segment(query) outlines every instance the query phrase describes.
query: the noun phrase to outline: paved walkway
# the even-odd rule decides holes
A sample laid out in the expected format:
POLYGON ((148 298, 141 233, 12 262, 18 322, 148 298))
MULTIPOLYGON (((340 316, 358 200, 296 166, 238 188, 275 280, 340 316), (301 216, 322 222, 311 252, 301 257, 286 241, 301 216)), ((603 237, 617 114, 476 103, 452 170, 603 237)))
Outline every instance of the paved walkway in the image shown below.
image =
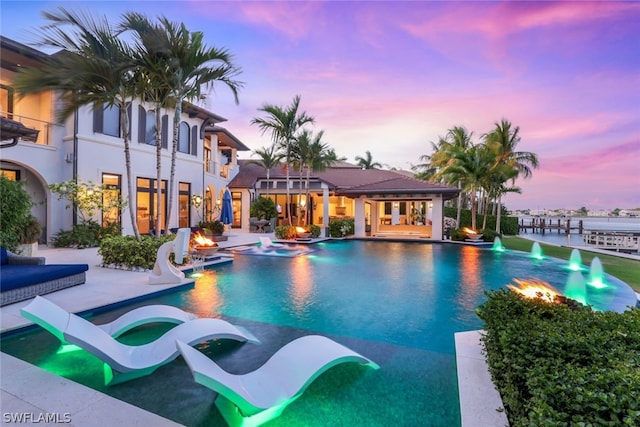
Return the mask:
MULTIPOLYGON (((178 426, 178 424, 69 380, 50 373, 4 353, 0 353, 0 365, 3 373, 0 379, 0 401, 2 409, 2 423, 13 423, 23 425, 52 426, 63 422, 67 425, 87 427, 108 425, 131 426, 178 426)), ((189 283, 188 279, 179 285, 149 285, 147 273, 110 269, 100 267, 101 259, 96 248, 82 249, 59 249, 40 246, 38 256, 46 256, 47 263, 88 263, 87 283, 48 294, 47 298, 71 312, 79 312, 169 289, 189 283)), ((478 332, 458 333, 455 338, 463 427, 507 426, 506 416, 497 410, 502 404, 499 395, 492 384, 482 355, 478 332)), ((30 324, 18 311, 30 302, 24 301, 3 307, 0 311, 1 332, 14 330, 30 324)), ((233 233, 227 242, 218 242, 221 248, 254 244, 262 234, 233 233)), ((273 239, 273 234, 265 234, 273 239)))

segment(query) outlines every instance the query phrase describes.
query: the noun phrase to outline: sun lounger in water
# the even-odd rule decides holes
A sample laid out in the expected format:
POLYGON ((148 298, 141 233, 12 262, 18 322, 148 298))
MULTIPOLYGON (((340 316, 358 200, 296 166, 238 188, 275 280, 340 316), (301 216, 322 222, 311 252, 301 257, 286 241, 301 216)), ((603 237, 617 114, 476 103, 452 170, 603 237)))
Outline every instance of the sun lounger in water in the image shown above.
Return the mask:
POLYGON ((197 318, 178 325, 150 343, 138 346, 132 346, 120 343, 101 328, 86 320, 72 313, 66 313, 66 317, 60 312, 56 312, 55 318, 45 315, 46 321, 37 318, 27 305, 24 315, 28 312, 27 318, 32 319, 58 337, 61 332, 63 341, 73 344, 92 354, 104 362, 105 385, 112 385, 151 374, 159 367, 174 360, 179 354, 175 344, 177 340, 193 344, 214 339, 229 339, 243 342, 248 341, 258 343, 257 339, 249 332, 220 319, 208 318, 197 318))
MULTIPOLYGON (((165 305, 150 305, 134 309, 106 324, 96 325, 110 335, 115 338, 136 327, 146 324, 158 322, 163 322, 179 324, 198 318, 195 314, 185 311, 173 306, 165 305)), ((63 331, 66 326, 70 313, 44 297, 36 296, 32 302, 20 310, 22 316, 39 325, 64 342, 63 331)))
POLYGON ((297 246, 292 246, 287 244, 275 243, 268 237, 260 237, 259 239, 261 244, 260 248, 264 250, 275 250, 297 251, 299 250, 297 246))
POLYGON ((227 372, 202 353, 183 342, 178 341, 177 345, 194 376, 195 381, 218 393, 215 403, 228 424, 232 426, 259 425, 279 416, 288 405, 297 399, 316 378, 332 367, 344 362, 355 362, 379 370, 378 365, 365 357, 324 336, 308 335, 297 339, 289 343, 276 352, 264 365, 252 372, 242 375, 234 375, 227 372))

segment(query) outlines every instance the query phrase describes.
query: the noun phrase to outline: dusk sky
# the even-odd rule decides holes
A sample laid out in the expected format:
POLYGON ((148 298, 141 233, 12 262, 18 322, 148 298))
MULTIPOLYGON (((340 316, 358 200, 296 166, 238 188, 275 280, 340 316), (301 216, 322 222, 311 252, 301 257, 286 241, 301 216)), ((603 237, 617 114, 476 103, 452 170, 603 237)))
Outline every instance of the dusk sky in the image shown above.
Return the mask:
POLYGON ((140 12, 151 18, 161 15, 204 33, 207 44, 228 49, 244 72, 237 78, 245 83, 236 106, 228 88, 218 84, 207 108, 229 120, 221 124, 253 150, 270 144, 270 138, 249 123, 264 103, 288 106, 297 93, 302 96, 301 109, 317 119, 313 131, 325 130, 324 140, 350 161, 370 150, 374 160, 394 168, 410 169, 423 154, 431 154, 431 146, 453 126, 463 126, 473 133, 475 143, 503 117, 520 128, 520 150, 537 153, 541 164, 530 180, 518 179, 523 194, 507 196, 505 202, 509 209, 589 208, 640 208, 640 2, 531 2, 441 1, 382 2, 340 1, 329 2, 107 1, 57 2, 1 0, 2 35, 28 45, 37 39, 37 29, 45 22, 40 12, 60 6, 98 16, 105 15, 115 24, 126 10, 140 12))

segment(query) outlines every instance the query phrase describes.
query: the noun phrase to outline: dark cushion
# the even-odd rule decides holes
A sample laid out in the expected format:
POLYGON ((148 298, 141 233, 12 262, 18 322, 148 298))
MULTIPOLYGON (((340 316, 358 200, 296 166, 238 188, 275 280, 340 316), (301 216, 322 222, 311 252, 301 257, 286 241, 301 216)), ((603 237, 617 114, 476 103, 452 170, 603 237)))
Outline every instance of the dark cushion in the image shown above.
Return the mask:
POLYGON ((59 279, 88 271, 88 264, 60 264, 38 265, 15 265, 5 264, 0 270, 0 290, 5 291, 59 279))
POLYGON ((8 255, 7 251, 3 246, 0 250, 0 265, 3 265, 8 264, 8 255))

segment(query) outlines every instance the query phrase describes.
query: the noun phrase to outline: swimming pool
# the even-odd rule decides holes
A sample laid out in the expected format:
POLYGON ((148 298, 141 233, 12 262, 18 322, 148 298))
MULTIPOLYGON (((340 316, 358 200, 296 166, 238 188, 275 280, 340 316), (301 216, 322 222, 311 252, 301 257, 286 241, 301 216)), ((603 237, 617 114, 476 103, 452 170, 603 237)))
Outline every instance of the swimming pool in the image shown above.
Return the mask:
MULTIPOLYGON (((524 253, 501 253, 475 247, 439 244, 366 241, 335 241, 313 245, 314 253, 296 258, 236 255, 233 263, 217 267, 198 281, 192 290, 167 295, 135 304, 161 303, 180 306, 201 316, 222 317, 248 328, 262 341, 261 345, 212 342, 197 346, 231 372, 242 373, 255 369, 280 347, 300 336, 315 333, 329 336, 377 362, 382 369, 373 371, 349 364, 338 366, 322 376, 271 425, 325 426, 330 425, 418 425, 451 426, 460 424, 453 333, 483 327, 473 310, 484 300, 484 290, 502 288, 514 278, 542 278, 561 290, 569 276, 564 264, 552 259, 535 260, 524 253)), ((2 339, 2 351, 185 425, 225 425, 213 404, 214 393, 194 382, 188 369, 181 359, 161 368, 151 376, 108 388, 103 385, 102 363, 82 351, 58 354, 57 339, 44 331, 2 339)), ((601 290, 599 303, 619 306, 628 297, 625 288, 620 291, 601 290)), ((143 342, 163 331, 163 327, 154 326, 141 329, 125 337, 127 343, 143 342)), ((99 324, 133 308, 129 306, 95 316, 91 319, 99 324)))

